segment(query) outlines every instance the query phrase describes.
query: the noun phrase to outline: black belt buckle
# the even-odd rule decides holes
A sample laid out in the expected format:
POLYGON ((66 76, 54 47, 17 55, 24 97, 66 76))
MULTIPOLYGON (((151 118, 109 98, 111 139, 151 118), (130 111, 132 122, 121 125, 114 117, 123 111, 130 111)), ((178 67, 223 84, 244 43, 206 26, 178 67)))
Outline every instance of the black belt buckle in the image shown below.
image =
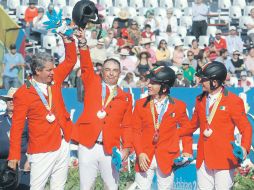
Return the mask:
POLYGON ((103 141, 95 141, 96 144, 103 145, 103 141))

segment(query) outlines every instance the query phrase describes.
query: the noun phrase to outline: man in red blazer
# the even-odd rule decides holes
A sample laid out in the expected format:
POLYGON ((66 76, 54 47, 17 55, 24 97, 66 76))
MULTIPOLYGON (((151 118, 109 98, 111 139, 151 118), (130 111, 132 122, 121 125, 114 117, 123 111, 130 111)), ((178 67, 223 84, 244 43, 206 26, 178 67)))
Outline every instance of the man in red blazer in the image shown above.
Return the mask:
POLYGON ((234 171, 237 166, 239 166, 236 152, 241 153, 240 157, 242 159, 246 158, 246 154, 250 151, 252 130, 250 124, 247 119, 242 99, 234 94, 229 92, 223 87, 223 83, 226 79, 227 73, 226 67, 222 63, 214 62, 204 66, 202 70, 197 74, 201 79, 203 93, 197 97, 196 102, 195 111, 191 122, 192 124, 192 129, 186 130, 180 130, 180 135, 185 135, 194 132, 199 126, 200 130, 200 137, 198 143, 197 162, 196 160, 198 189, 202 190, 223 189, 228 190, 232 188, 233 184, 234 171), (242 136, 242 140, 238 146, 238 150, 233 148, 232 143, 234 143, 234 132, 236 125, 242 136))
POLYGON ((131 126, 132 106, 132 98, 130 94, 121 90, 117 85, 120 73, 120 62, 112 58, 104 60, 101 76, 96 74, 94 70, 89 51, 86 45, 86 41, 84 38, 83 41, 79 41, 81 70, 81 77, 83 81, 85 90, 84 105, 84 110, 77 122, 73 138, 75 141, 79 142, 79 160, 80 182, 80 186, 81 190, 90 190, 97 176, 97 172, 99 169, 107 189, 117 189, 118 187, 119 173, 113 165, 112 167, 111 158, 113 146, 122 150, 122 160, 127 159, 129 151, 132 145, 132 130, 131 126))
POLYGON ((32 74, 32 78, 19 88, 14 97, 14 108, 12 124, 10 135, 10 150, 8 159, 10 168, 16 168, 17 164, 19 163, 21 150, 21 136, 26 118, 28 122, 28 130, 29 134, 28 147, 29 160, 31 167, 31 171, 30 190, 43 190, 50 176, 50 188, 56 190, 63 190, 67 178, 69 154, 69 142, 71 137, 72 127, 70 116, 65 107, 61 91, 61 87, 64 80, 72 70, 76 62, 77 57, 76 53, 75 42, 63 36, 65 48, 65 60, 55 68, 54 63, 54 59, 49 53, 39 53, 34 55, 31 65, 32 74))
MULTIPOLYGON (((163 66, 159 66, 150 71, 148 87, 148 97, 140 99, 136 103, 132 121, 133 127, 133 133, 134 139, 133 143, 137 157, 135 182, 142 190, 147 190, 151 189, 151 186, 154 175, 156 172, 158 184, 158 189, 173 189, 174 172, 172 171, 172 167, 174 164, 174 159, 180 155, 179 144, 180 140, 177 133, 179 124, 181 128, 190 127, 190 123, 186 114, 186 105, 182 101, 172 98, 168 95, 170 89, 173 85, 176 77, 174 72, 171 68, 163 66)), ((183 137, 183 155, 187 157, 191 157, 192 151, 192 136, 183 137)))

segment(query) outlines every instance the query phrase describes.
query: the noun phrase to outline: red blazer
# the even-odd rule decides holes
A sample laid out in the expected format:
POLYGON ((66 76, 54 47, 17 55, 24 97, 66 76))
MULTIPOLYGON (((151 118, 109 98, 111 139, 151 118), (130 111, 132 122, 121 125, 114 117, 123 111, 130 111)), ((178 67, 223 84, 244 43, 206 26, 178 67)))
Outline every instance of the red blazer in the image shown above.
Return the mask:
POLYGON ((251 144, 252 129, 250 124, 246 116, 244 106, 242 99, 234 94, 229 92, 225 89, 221 100, 219 104, 216 112, 210 126, 213 131, 212 135, 207 138, 202 134, 206 128, 206 115, 205 111, 206 101, 206 96, 204 96, 200 102, 197 97, 195 111, 193 117, 191 121, 192 126, 192 130, 182 131, 180 133, 181 135, 190 132, 194 132, 199 126, 200 130, 200 137, 198 142, 198 146, 196 167, 199 168, 204 160, 206 165, 210 169, 225 170, 234 168, 238 166, 237 160, 233 154, 233 150, 232 146, 230 142, 235 140, 234 137, 234 130, 236 125, 242 135, 242 140, 241 145, 249 152, 251 144))
POLYGON ((59 66, 54 69, 54 84, 50 87, 52 87, 52 113, 56 116, 56 120, 52 123, 50 123, 46 120, 46 116, 48 112, 42 102, 34 87, 29 85, 25 84, 18 89, 14 96, 14 110, 10 135, 10 151, 8 159, 10 160, 15 159, 20 160, 21 135, 23 130, 26 117, 27 117, 29 133, 28 152, 29 154, 49 152, 57 150, 60 147, 62 138, 60 128, 63 131, 66 141, 70 140, 72 128, 72 124, 69 113, 66 110, 62 96, 61 87, 62 83, 64 80, 72 70, 76 62, 77 58, 75 44, 74 42, 65 44, 65 52, 66 58, 59 66))
MULTIPOLYGON (((149 103, 144 107, 143 105, 147 98, 144 98, 137 101, 134 111, 132 120, 134 141, 133 143, 134 147, 137 157, 138 157, 140 153, 146 153, 151 161, 154 155, 156 156, 157 162, 160 169, 164 174, 168 174, 171 172, 174 159, 179 156, 180 152, 179 147, 179 140, 177 125, 179 123, 181 128, 190 127, 190 123, 186 114, 186 106, 183 102, 176 99, 170 99, 170 103, 167 110, 164 115, 160 126, 159 133, 159 140, 155 146, 152 142, 155 130, 149 103)), ((183 152, 186 152, 192 154, 192 136, 188 136, 183 138, 183 152)), ((137 159, 136 166, 136 171, 141 171, 137 159)))
MULTIPOLYGON (((131 126, 132 106, 132 98, 130 94, 122 91, 119 87, 117 90, 117 95, 108 105, 105 110, 107 114, 104 119, 99 119, 97 116, 97 112, 101 109, 102 105, 101 94, 102 90, 101 81, 101 77, 95 74, 90 56, 89 50, 80 50, 81 75, 84 85, 85 92, 84 103, 84 110, 77 122, 75 128, 73 135, 73 139, 83 145, 87 147, 93 147, 101 131, 102 131, 103 137, 104 149, 106 153, 111 154, 114 146, 120 147, 120 139, 122 140, 123 148, 131 147, 132 143, 132 130, 131 126)), ((109 95, 109 90, 107 86, 106 95, 106 100, 109 95)))

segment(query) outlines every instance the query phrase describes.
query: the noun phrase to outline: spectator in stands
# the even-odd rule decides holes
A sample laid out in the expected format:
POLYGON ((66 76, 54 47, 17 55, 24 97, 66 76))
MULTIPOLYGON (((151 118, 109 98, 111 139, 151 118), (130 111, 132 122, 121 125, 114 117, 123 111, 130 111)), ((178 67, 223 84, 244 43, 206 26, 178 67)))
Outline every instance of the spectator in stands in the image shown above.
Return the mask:
MULTIPOLYGON (((17 90, 17 88, 10 88, 6 95, 2 95, 0 96, 0 100, 2 100, 6 102, 7 106, 6 112, 2 115, 0 115, 0 121, 1 125, 0 130, 0 145, 1 143, 0 150, 0 168, 4 168, 2 167, 5 163, 6 164, 9 153, 10 143, 10 133, 12 122, 14 105, 13 102, 13 96, 17 90)), ((24 125, 25 126, 22 135, 21 152, 21 160, 19 166, 19 168, 23 171, 20 171, 20 177, 19 186, 15 189, 18 190, 28 190, 30 189, 29 185, 30 177, 30 167, 27 155, 28 133, 28 129, 27 122, 25 122, 24 125)))
POLYGON ((117 45, 119 48, 123 48, 127 46, 132 46, 134 43, 130 37, 127 29, 125 28, 121 30, 121 32, 120 36, 117 40, 117 45))
POLYGON ((207 27, 207 18, 208 10, 209 12, 208 6, 203 3, 203 0, 195 0, 195 3, 192 4, 192 22, 193 20, 192 27, 192 35, 193 35, 197 38, 195 39, 199 39, 199 36, 204 35, 206 35, 207 27))
POLYGON ((225 39, 221 37, 222 33, 223 32, 219 29, 217 29, 216 32, 215 40, 214 41, 214 45, 218 53, 221 49, 227 49, 227 44, 225 39))
POLYGON ((130 16, 128 11, 124 9, 121 9, 119 13, 117 18, 115 18, 113 22, 116 20, 117 22, 118 20, 118 25, 119 29, 128 28, 131 24, 132 19, 129 18, 129 16, 130 16))
POLYGON ((135 71, 137 66, 135 62, 131 59, 128 57, 130 56, 129 52, 126 48, 122 48, 119 54, 120 54, 120 59, 121 69, 122 73, 120 74, 124 74, 124 75, 129 72, 133 72, 135 71))
POLYGON ((248 55, 245 60, 244 63, 246 70, 251 72, 253 76, 254 74, 254 47, 250 47, 248 54, 248 55))
POLYGON ((251 18, 250 22, 245 24, 248 30, 247 34, 252 44, 254 43, 254 8, 252 8, 250 12, 250 16, 251 18))
POLYGON ((92 48, 90 51, 90 55, 93 62, 104 62, 105 59, 106 61, 107 55, 106 50, 104 46, 104 41, 103 39, 99 39, 97 42, 97 43, 96 47, 92 48))
POLYGON ((31 29, 33 23, 33 19, 38 15, 38 10, 35 6, 35 4, 34 0, 30 0, 29 3, 29 5, 25 11, 25 15, 24 19, 26 27, 26 33, 29 39, 30 35, 31 29))
POLYGON ((135 73, 137 73, 139 75, 143 75, 147 74, 148 71, 153 68, 152 64, 149 60, 150 56, 150 53, 146 51, 142 51, 142 52, 138 54, 137 67, 135 73))
POLYGON ((141 75, 140 74, 139 79, 136 84, 137 89, 138 88, 141 88, 143 91, 143 88, 147 87, 147 79, 145 75, 141 75))
POLYGON ((243 51, 243 42, 241 38, 237 35, 236 27, 234 26, 230 26, 229 30, 229 34, 226 38, 226 44, 228 45, 226 45, 229 55, 232 55, 235 50, 237 50, 242 53, 243 51))
POLYGON ((153 41, 155 41, 155 36, 151 29, 151 25, 147 24, 146 24, 144 28, 144 30, 141 34, 142 38, 149 38, 153 41))
POLYGON ((48 8, 46 12, 46 15, 50 21, 52 18, 52 17, 56 17, 57 15, 57 13, 55 9, 54 8, 54 4, 52 3, 51 2, 48 6, 48 8))
POLYGON ((221 49, 219 52, 219 57, 217 57, 214 61, 222 63, 226 66, 227 71, 231 73, 232 74, 236 73, 235 72, 235 68, 230 59, 229 57, 228 59, 228 53, 227 49, 221 49))
POLYGON ((174 87, 191 87, 190 83, 185 77, 184 79, 183 70, 181 68, 177 70, 176 73, 176 79, 174 85, 174 87))
POLYGON ((107 35, 104 40, 105 40, 105 47, 106 49, 111 48, 112 50, 116 48, 115 47, 117 43, 117 41, 115 37, 114 38, 114 33, 113 29, 108 29, 107 31, 107 35))
POLYGON ((167 47, 167 43, 163 38, 159 43, 159 44, 156 51, 156 60, 159 61, 170 61, 170 52, 167 47))
POLYGON ((179 42, 175 44, 175 49, 174 47, 172 62, 173 60, 173 65, 178 67, 179 69, 182 65, 182 64, 184 57, 183 43, 181 42, 179 42))
POLYGON ((141 43, 141 45, 143 45, 144 50, 148 52, 150 55, 149 61, 153 64, 156 63, 156 55, 155 51, 151 48, 151 44, 152 42, 150 38, 142 38, 141 43))
POLYGON ((243 59, 240 59, 240 55, 241 55, 239 51, 237 50, 236 49, 233 53, 231 60, 232 63, 235 68, 235 73, 238 79, 239 77, 240 79, 240 75, 241 71, 243 71, 245 69, 243 59))
POLYGON ((200 50, 198 42, 196 39, 193 39, 191 44, 191 48, 190 51, 192 51, 194 55, 194 59, 197 59, 197 57, 199 53, 200 50))
POLYGON ((218 56, 219 53, 216 48, 214 44, 214 41, 210 41, 209 44, 209 46, 207 47, 205 47, 205 51, 207 55, 207 56, 211 62, 212 61, 215 60, 218 56))
POLYGON ((137 22, 133 20, 131 23, 131 25, 128 29, 129 38, 130 38, 132 42, 133 40, 133 45, 138 46, 141 40, 141 32, 138 26, 138 23, 137 22))
MULTIPOLYGON (((195 58, 195 55, 192 50, 188 50, 187 53, 187 59, 186 59, 190 66, 192 66, 196 71, 197 67, 197 60, 193 58, 195 58)), ((197 56, 196 57, 197 59, 197 56)))
POLYGON ((33 29, 47 31, 44 29, 46 29, 45 25, 43 23, 49 19, 45 16, 47 15, 44 15, 44 9, 40 7, 39 9, 38 7, 38 14, 37 16, 33 18, 33 29))
POLYGON ((91 36, 92 37, 88 38, 87 43, 88 47, 91 49, 95 47, 96 47, 98 41, 97 38, 98 33, 96 29, 93 29, 91 32, 91 36))
POLYGON ((164 20, 166 21, 161 24, 160 25, 160 30, 161 32, 165 32, 170 31, 168 30, 166 30, 170 28, 170 30, 171 35, 174 34, 176 34, 178 25, 177 24, 177 19, 174 15, 173 17, 173 8, 169 8, 168 10, 167 8, 167 18, 164 20))
POLYGON ((197 61, 198 65, 197 63, 197 68, 196 70, 197 72, 201 70, 204 65, 210 62, 209 58, 207 56, 207 52, 203 49, 202 48, 199 52, 198 56, 197 57, 197 61))
POLYGON ((119 38, 121 34, 121 30, 119 26, 119 21, 118 20, 114 20, 112 24, 112 28, 114 33, 114 37, 117 38, 119 38))
POLYGON ((159 27, 160 25, 156 18, 154 16, 154 11, 152 10, 148 10, 145 15, 146 19, 144 23, 145 25, 149 25, 151 26, 151 30, 155 35, 159 35, 159 27))
POLYGON ((18 78, 18 74, 21 68, 25 66, 23 56, 19 53, 17 53, 16 46, 15 44, 11 44, 9 48, 9 53, 7 53, 4 55, 3 62, 3 80, 4 88, 9 91, 10 87, 15 87, 15 88, 19 87, 20 83, 18 78))
POLYGON ((134 79, 134 74, 131 72, 127 72, 126 75, 120 83, 120 86, 124 88, 132 88, 136 87, 136 85, 134 79))
POLYGON ((98 62, 96 63, 95 64, 95 73, 98 75, 100 75, 102 70, 103 65, 101 64, 103 63, 98 62))
POLYGON ((184 59, 182 63, 182 67, 184 78, 188 80, 191 85, 195 84, 194 83, 194 78, 196 71, 192 66, 191 67, 188 59, 184 59))
POLYGON ((242 87, 244 89, 244 93, 245 92, 251 88, 252 87, 251 83, 247 78, 247 72, 243 70, 244 71, 241 71, 240 75, 240 79, 238 83, 238 87, 242 87))

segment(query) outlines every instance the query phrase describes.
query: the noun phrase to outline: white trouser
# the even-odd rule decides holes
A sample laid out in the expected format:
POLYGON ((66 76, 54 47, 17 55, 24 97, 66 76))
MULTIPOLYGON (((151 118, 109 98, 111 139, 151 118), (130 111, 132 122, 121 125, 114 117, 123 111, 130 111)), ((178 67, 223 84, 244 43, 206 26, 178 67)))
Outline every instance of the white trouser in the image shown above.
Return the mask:
POLYGON ((105 189, 116 190, 118 189, 119 173, 115 169, 111 162, 112 158, 111 155, 109 155, 105 154, 103 147, 103 145, 95 144, 92 148, 88 148, 82 145, 79 145, 79 151, 78 153, 79 157, 79 161, 80 183, 80 190, 90 190, 94 183, 97 176, 98 169, 100 171, 101 175, 102 178, 106 187, 105 189))
POLYGON ((69 155, 69 143, 67 143, 63 138, 59 149, 57 151, 51 152, 42 153, 34 154, 29 155, 29 161, 31 166, 30 181, 30 190, 44 190, 46 183, 50 176, 50 189, 53 190, 64 190, 64 188, 67 178, 68 171, 69 155))
POLYGON ((201 166, 197 171, 197 180, 198 190, 229 190, 233 187, 234 169, 226 170, 211 170, 207 168, 204 162, 203 162, 201 166))
POLYGON ((149 168, 146 172, 137 172, 135 178, 135 183, 137 183, 138 187, 143 190, 150 190, 154 176, 155 172, 156 172, 157 177, 157 181, 158 189, 161 190, 172 190, 173 188, 174 174, 172 171, 171 173, 167 175, 163 174, 157 164, 157 162, 155 156, 154 156, 152 160, 151 164, 149 168))

